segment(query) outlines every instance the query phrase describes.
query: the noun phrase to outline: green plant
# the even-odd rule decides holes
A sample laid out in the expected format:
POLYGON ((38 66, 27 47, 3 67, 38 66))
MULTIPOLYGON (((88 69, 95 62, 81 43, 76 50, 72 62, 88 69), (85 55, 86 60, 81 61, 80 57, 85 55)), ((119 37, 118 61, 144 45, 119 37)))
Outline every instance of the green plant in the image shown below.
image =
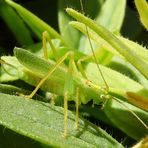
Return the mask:
MULTIPOLYGON (((55 70, 53 75, 51 75, 41 87, 43 91, 37 94, 34 98, 44 101, 49 101, 45 94, 48 92, 53 93, 50 98, 56 98, 55 103, 58 105, 62 98, 64 89, 66 89, 70 95, 69 99, 75 101, 76 92, 72 87, 79 87, 81 102, 85 104, 92 100, 95 107, 91 109, 90 105, 80 107, 81 115, 87 109, 89 116, 95 116, 95 119, 100 120, 111 126, 118 128, 132 138, 138 141, 146 135, 147 135, 147 107, 148 89, 147 91, 148 63, 147 50, 143 47, 134 42, 120 36, 120 30, 124 16, 125 6, 125 1, 114 0, 115 4, 111 4, 113 0, 109 0, 104 3, 100 1, 100 5, 104 4, 98 17, 97 20, 102 22, 102 25, 97 24, 80 13, 70 8, 66 9, 69 14, 75 18, 78 22, 70 22, 70 25, 78 29, 85 34, 88 35, 86 28, 87 25, 90 38, 96 42, 91 41, 94 47, 97 60, 101 64, 100 67, 108 87, 110 88, 108 92, 104 86, 104 82, 101 75, 99 73, 96 65, 93 61, 90 55, 87 38, 68 25, 70 19, 64 10, 66 3, 63 1, 59 1, 59 7, 60 27, 61 35, 48 25, 21 6, 9 0, 6 0, 1 7, 7 7, 12 10, 15 9, 18 14, 16 16, 22 18, 25 23, 29 26, 34 34, 40 39, 42 38, 42 32, 46 30, 48 32, 51 39, 47 39, 48 43, 43 43, 48 47, 48 57, 52 60, 46 61, 42 58, 43 52, 41 43, 26 47, 31 53, 23 49, 17 48, 14 49, 14 56, 2 56, 1 61, 2 65, 0 78, 1 82, 13 82, 17 80, 22 80, 29 84, 36 86, 40 79, 45 77, 50 69, 55 70), (78 65, 82 75, 74 68, 74 73, 67 73, 68 69, 68 60, 66 60, 65 65, 58 65, 62 61, 57 59, 62 56, 70 50, 75 53, 74 60, 78 61, 81 57, 85 57, 89 60, 86 61, 82 58, 84 70, 80 69, 82 65, 78 65), (117 69, 119 71, 123 69, 126 74, 131 74, 130 78, 110 68, 116 66, 113 63, 113 58, 117 58, 116 62, 118 65, 117 69), (113 14, 112 12, 108 18, 108 11, 109 7, 113 9, 113 14), (99 109, 99 103, 103 101, 104 106, 103 109, 99 109), (56 50, 56 57, 52 52, 52 45, 56 50), (79 45, 87 48, 80 52, 79 45), (126 102, 133 102, 138 108, 126 102), (115 21, 118 16, 121 20, 115 21), (124 63, 128 61, 128 66, 124 63), (114 10, 114 6, 118 6, 114 10), (64 87, 65 81, 67 85, 64 87), (72 39, 70 38, 72 33, 72 39)), ((79 127, 78 131, 74 130, 75 116, 69 111, 68 126, 68 136, 66 140, 62 136, 64 128, 64 116, 63 114, 64 110, 60 107, 54 106, 38 101, 25 99, 25 97, 18 97, 17 94, 30 94, 30 91, 26 85, 25 89, 6 84, 0 84, 0 88, 1 94, 0 99, 2 103, 0 108, 1 116, 0 121, 2 125, 14 131, 37 141, 43 146, 64 147, 72 147, 76 145, 79 147, 121 147, 123 146, 105 132, 91 123, 83 119, 79 119, 79 127), (49 114, 51 118, 47 118, 49 114)), ((27 29, 22 36, 27 37, 27 29)), ((4 18, 9 20, 8 16, 3 16, 4 18)), ((20 33, 15 32, 17 37, 20 33)), ((71 101, 70 105, 72 108, 73 104, 71 101)), ((74 5, 78 4, 74 1, 73 0, 74 5)), ((145 17, 142 14, 141 18, 145 17)), ((21 87, 23 86, 21 81, 21 87)), ((24 24, 19 25, 24 26, 24 24)))

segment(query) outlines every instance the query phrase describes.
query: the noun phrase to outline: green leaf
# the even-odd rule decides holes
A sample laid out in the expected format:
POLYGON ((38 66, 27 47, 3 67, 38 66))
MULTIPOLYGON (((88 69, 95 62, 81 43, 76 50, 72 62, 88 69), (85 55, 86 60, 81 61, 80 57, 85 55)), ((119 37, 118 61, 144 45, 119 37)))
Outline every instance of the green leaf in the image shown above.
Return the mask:
MULTIPOLYGON (((111 53, 116 55, 121 56, 107 41, 99 36, 93 31, 89 28, 87 28, 89 33, 90 38, 96 42, 98 46, 99 44, 100 48, 101 46, 104 47, 104 50, 109 51, 109 55, 111 53)), ((86 35, 87 35, 86 26, 82 23, 74 21, 70 22, 71 25, 76 28, 82 32, 86 35)), ((95 48, 94 49, 95 51, 95 48)))
MULTIPOLYGON (((58 3, 58 17, 59 27, 61 34, 70 47, 77 49, 79 48, 80 41, 83 35, 81 34, 80 33, 80 32, 69 25, 69 21, 72 19, 67 14, 64 9, 68 7, 71 7, 81 11, 80 5, 80 1, 78 0, 77 1, 75 0, 65 1, 67 0, 59 0, 58 3)), ((101 5, 103 4, 103 0, 93 0, 88 3, 86 0, 82 2, 85 10, 85 13, 92 17, 92 18, 96 18, 99 13, 101 5)), ((84 44, 83 45, 84 47, 84 44)))
POLYGON ((138 141, 139 140, 142 138, 143 138, 148 134, 148 130, 134 115, 130 112, 132 111, 139 117, 143 120, 146 126, 147 126, 148 122, 147 117, 148 117, 148 113, 147 112, 140 109, 136 107, 122 101, 118 102, 116 100, 110 99, 105 105, 104 109, 106 114, 113 124, 118 128, 124 132, 131 137, 138 141), (128 111, 127 109, 128 107, 128 111), (117 118, 114 118, 115 117, 117 118))
POLYGON ((14 95, 18 95, 20 93, 21 94, 22 93, 27 94, 27 90, 22 89, 14 86, 12 85, 4 84, 0 84, 0 93, 2 93, 14 95))
POLYGON ((145 28, 148 30, 148 4, 146 0, 135 0, 136 7, 140 15, 140 19, 145 28))
POLYGON ((8 64, 2 64, 1 68, 0 69, 0 81, 1 83, 4 82, 12 81, 20 79, 19 78, 19 76, 17 70, 18 67, 21 67, 21 65, 15 57, 11 57, 11 59, 9 59, 9 55, 7 58, 7 56, 3 56, 3 58, 1 56, 2 61, 4 59, 2 58, 6 59, 4 61, 8 64))
POLYGON ((127 5, 126 6, 126 12, 124 21, 121 31, 122 35, 127 37, 133 40, 136 40, 140 33, 142 32, 143 28, 140 22, 137 18, 137 12, 131 7, 127 5), (130 20, 130 24, 129 22, 130 20))
MULTIPOLYGON (((111 60, 113 56, 113 54, 119 56, 121 56, 114 48, 103 39, 96 34, 96 33, 91 30, 92 29, 87 28, 89 33, 89 36, 92 40, 91 39, 91 43, 93 43, 95 42, 92 42, 93 40, 97 43, 97 47, 93 47, 93 49, 95 52, 97 58, 100 64, 108 64, 111 60)), ((86 35, 87 35, 86 26, 84 24, 77 22, 71 22, 70 24, 74 27, 81 31, 82 32, 86 35)), ((86 54, 88 54, 92 55, 91 49, 88 50, 88 47, 90 47, 90 45, 88 41, 89 40, 85 40, 85 42, 84 42, 84 41, 80 44, 82 47, 81 48, 87 49, 85 50, 86 54), (84 44, 84 43, 85 43, 85 47, 84 45, 83 47, 84 44)))
MULTIPOLYGON (((100 10, 98 9, 97 13, 95 17, 96 18, 89 16, 97 21, 95 22, 98 23, 99 23, 112 32, 116 33, 117 35, 120 31, 120 27, 121 29, 123 19, 124 17, 126 0, 118 1, 120 0, 106 0, 102 5, 101 9, 100 10)), ((102 49, 98 49, 98 48, 93 41, 91 41, 94 49, 100 50, 99 55, 99 63, 106 64, 112 59, 112 54, 109 52, 101 48, 102 49)), ((87 54, 92 54, 88 40, 86 37, 81 37, 80 48, 81 50, 87 54)), ((83 11, 87 11, 91 6, 89 6, 83 11)), ((86 30, 85 28, 87 27, 83 26, 83 29, 86 30)), ((92 7, 92 9, 96 8, 96 6, 94 7, 92 7)), ((87 3, 88 4, 90 5, 91 2, 87 3)), ((84 13, 87 14, 87 12, 84 13)), ((101 42, 100 43, 101 45, 101 42)))
POLYGON ((68 13, 69 14, 79 21, 83 23, 89 27, 96 33, 105 40, 118 51, 121 55, 125 57, 127 61, 128 61, 132 64, 147 78, 148 78, 148 63, 144 61, 142 60, 144 59, 139 58, 139 56, 135 53, 127 46, 122 42, 113 34, 101 25, 97 24, 92 20, 88 18, 74 10, 69 8, 66 9, 66 10, 68 13))
MULTIPOLYGON (((77 50, 77 46, 78 47, 81 34, 75 29, 69 25, 70 18, 66 13, 64 10, 67 6, 67 5, 71 5, 69 3, 73 4, 72 3, 72 1, 63 1, 59 0, 58 3, 58 17, 59 27, 61 34, 67 43, 68 43, 69 47, 76 48, 77 50)), ((75 2, 75 5, 79 3, 75 2)))
POLYGON ((112 32, 114 32, 119 33, 123 22, 125 11, 126 4, 126 0, 121 0, 123 1, 117 0, 106 0, 103 5, 98 16, 95 20, 96 20, 96 22, 100 24, 112 32))
MULTIPOLYGON (((107 117, 102 107, 100 110, 99 106, 91 107, 93 106, 87 105, 81 105, 79 108, 79 110, 81 114, 81 115, 88 116, 89 119, 89 117, 92 118, 92 117, 95 118, 97 120, 102 121, 102 122, 107 124, 113 127, 115 127, 111 121, 110 122, 110 118, 107 117)), ((74 110, 75 105, 73 108, 74 110)))
POLYGON ((115 59, 115 57, 107 66, 112 69, 121 73, 138 82, 139 82, 139 80, 135 73, 134 74, 134 70, 133 72, 131 68, 130 70, 129 64, 126 62, 119 59, 115 59))
MULTIPOLYGON (((139 44, 128 39, 121 36, 118 36, 116 35, 117 38, 127 46, 134 52, 142 59, 145 60, 146 63, 148 60, 148 52, 147 48, 142 46, 143 45, 139 45, 139 44)), ((89 35, 100 47, 103 43, 104 49, 106 46, 106 50, 117 56, 119 56, 124 59, 124 57, 115 50, 107 41, 99 36, 94 32, 90 29, 88 27, 89 35)), ((85 25, 81 23, 77 22, 71 22, 71 25, 79 30, 85 34, 87 34, 86 32, 85 25)))
POLYGON ((123 74, 124 75, 125 75, 130 78, 139 83, 142 85, 143 85, 144 88, 148 89, 148 81, 136 68, 126 61, 125 61, 122 59, 117 58, 113 58, 112 61, 106 66, 116 71, 118 71, 118 72, 123 74))
MULTIPOLYGON (((99 48, 99 53, 96 49, 96 56, 98 60, 99 58, 99 63, 105 65, 103 64, 107 64, 107 66, 111 67, 116 70, 122 73, 122 72, 127 74, 127 76, 130 76, 132 73, 132 78, 137 78, 135 79, 145 87, 148 88, 147 81, 148 81, 136 68, 126 61, 125 62, 125 58, 120 54, 108 43, 99 36, 94 32, 90 29, 88 28, 90 38, 92 38, 100 47, 101 45, 103 46, 101 50, 99 48), (110 56, 108 60, 108 54, 114 56, 112 55, 117 56, 113 58, 111 62, 111 58, 110 56), (129 69, 128 72, 130 73, 127 73, 127 71, 124 71, 128 68, 129 69), (117 64, 119 65, 117 68, 117 64), (106 51, 106 54, 103 54, 105 53, 106 51), (103 53, 102 52, 103 49, 103 53)), ((129 47, 135 53, 142 59, 147 63, 148 59, 148 52, 146 47, 141 46, 137 43, 125 38, 121 36, 116 36, 116 37, 129 47)), ((71 22, 72 26, 76 28, 85 34, 87 34, 86 32, 85 25, 81 23, 77 22, 71 22)))
POLYGON ((69 137, 65 138, 62 136, 63 132, 63 125, 64 127, 63 121, 64 117, 63 112, 64 112, 63 108, 50 105, 45 103, 32 100, 21 97, 13 96, 0 93, 0 124, 18 133, 28 137, 48 146, 57 147, 93 147, 107 148, 110 147, 122 147, 122 145, 117 142, 103 130, 88 122, 83 119, 79 119, 79 130, 75 130, 74 128, 75 122, 75 116, 72 112, 68 111, 68 136, 69 137))
POLYGON ((25 137, 22 135, 18 134, 15 132, 14 132, 11 130, 1 125, 0 126, 0 141, 1 147, 6 148, 21 148, 19 147, 24 148, 48 148, 44 146, 43 146, 38 142, 31 139, 27 137, 25 137))
POLYGON ((33 40, 29 31, 22 20, 21 19, 15 11, 9 6, 6 3, 2 2, 1 1, 0 8, 0 15, 3 19, 8 27, 12 32, 16 38, 18 42, 22 45, 28 45, 33 44, 33 40), (20 31, 21 29, 21 33, 20 31))
POLYGON ((118 36, 119 39, 131 49, 129 50, 131 50, 139 56, 139 58, 143 59, 145 62, 148 62, 148 49, 147 48, 142 46, 143 45, 139 45, 139 44, 135 42, 125 38, 121 36, 118 36))
POLYGON ((15 68, 7 67, 7 73, 1 66, 0 71, 0 83, 4 82, 5 84, 5 82, 17 80, 19 78, 16 76, 16 72, 15 75, 10 75, 11 73, 12 71, 13 73, 14 69, 15 68), (10 71, 10 74, 9 73, 10 71))
MULTIPOLYGON (((31 93, 31 91, 21 88, 11 85, 7 84, 0 84, 0 93, 8 94, 13 95, 20 95, 18 94, 23 95, 21 94, 26 95, 32 94, 31 93)), ((47 103, 47 100, 40 96, 41 95, 35 94, 36 95, 32 98, 37 100, 46 101, 47 103)))
POLYGON ((39 18, 29 11, 18 4, 10 0, 6 0, 6 3, 15 9, 17 12, 22 18, 28 26, 29 26, 39 39, 42 39, 42 34, 44 31, 48 31, 48 32, 52 39, 53 38, 59 38, 62 42, 64 45, 65 43, 64 41, 58 32, 56 31, 51 27, 39 18))

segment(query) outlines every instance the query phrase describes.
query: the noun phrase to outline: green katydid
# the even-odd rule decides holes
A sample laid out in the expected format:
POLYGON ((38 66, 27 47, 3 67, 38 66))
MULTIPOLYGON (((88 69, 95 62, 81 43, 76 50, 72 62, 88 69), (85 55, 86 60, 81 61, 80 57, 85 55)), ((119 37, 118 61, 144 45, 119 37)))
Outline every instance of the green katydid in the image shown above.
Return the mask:
MULTIPOLYGON (((38 88, 40 88, 41 84, 46 80, 45 85, 49 82, 50 86, 49 88, 45 88, 45 89, 63 96, 63 91, 66 100, 67 100, 68 93, 69 95, 68 99, 72 98, 70 97, 75 97, 71 99, 75 100, 73 101, 77 100, 76 103, 77 109, 78 111, 78 96, 80 96, 81 100, 79 100, 80 101, 85 104, 86 103, 90 100, 93 99, 94 103, 97 104, 103 100, 99 100, 99 98, 105 99, 106 98, 113 98, 114 95, 109 93, 114 93, 114 88, 113 90, 110 86, 108 91, 108 86, 105 82, 106 86, 107 87, 101 87, 97 85, 86 79, 84 71, 80 67, 80 73, 77 70, 76 66, 74 62, 73 52, 68 52, 61 58, 57 58, 56 56, 56 52, 55 54, 56 64, 52 61, 46 61, 37 57, 30 53, 26 51, 15 48, 15 55, 21 64, 23 64, 28 70, 24 69, 26 70, 26 75, 31 75, 35 77, 43 78, 41 82, 37 87, 37 89, 32 93, 30 97, 32 97, 38 88), (68 73, 67 70, 67 66, 62 65, 61 67, 60 64, 62 63, 68 56, 70 56, 69 60, 69 64, 68 73), (81 72, 84 77, 81 76, 81 72), (28 60, 32 59, 31 62, 28 60), (52 74, 54 71, 54 75, 52 74)), ((64 136, 68 135, 67 134, 67 127, 66 129, 67 123, 67 101, 65 101, 65 119, 64 136)), ((79 60, 79 68, 81 64, 79 60)), ((146 127, 144 123, 142 121, 142 124, 146 127)), ((43 42, 45 38, 44 36, 43 40, 43 42)), ((50 38, 48 41, 50 42, 50 38)), ((47 37, 45 34, 44 35, 47 37)), ((44 48, 46 47, 45 45, 44 48)))
MULTIPOLYGON (((22 71, 26 74, 21 76, 23 80, 28 81, 34 81, 29 79, 31 76, 35 80, 35 84, 39 79, 39 78, 43 78, 41 82, 36 88, 37 88, 30 96, 31 97, 34 95, 37 90, 46 79, 45 86, 44 84, 42 88, 45 90, 55 93, 59 95, 63 95, 64 88, 63 87, 66 82, 66 80, 68 76, 67 72, 67 68, 64 67, 66 66, 56 66, 62 61, 57 61, 57 64, 52 61, 48 60, 48 61, 41 59, 26 51, 18 48, 15 48, 15 56, 17 57, 21 64, 23 64, 26 68, 22 71), (51 71, 52 73, 54 69, 55 70, 53 75, 51 75, 51 71), (29 59, 32 59, 32 62, 30 63, 29 59), (49 74, 52 76, 47 79, 47 77, 50 75, 49 74), (27 68, 28 70, 25 69, 27 68), (50 68, 50 73, 49 71, 50 68), (47 75, 46 77, 44 76, 47 75)), ((115 91, 110 88, 109 92, 108 92, 102 87, 96 85, 86 79, 80 75, 80 73, 75 74, 77 73, 71 75, 73 76, 69 78, 66 85, 69 91, 69 99, 73 100, 75 101, 77 97, 76 98, 74 94, 79 94, 78 91, 74 90, 74 88, 80 89, 81 94, 82 98, 81 97, 81 102, 85 104, 93 98, 94 104, 99 104, 99 102, 102 102, 102 99, 113 98, 108 94, 114 92, 112 91, 115 91), (98 98, 102 98, 101 100, 98 98), (68 83, 71 82, 70 84, 68 83)), ((65 127, 65 129, 65 137, 67 134, 66 135, 67 132, 65 127)), ((67 99, 67 94, 65 94, 65 98, 67 99)), ((67 102, 65 105, 67 109, 67 102)), ((65 54, 67 55, 63 57, 65 57, 69 54, 65 54)), ((62 60, 64 59, 62 56, 62 60)), ((34 83, 34 82, 30 82, 30 83, 34 83)), ((67 119, 64 120, 67 121, 67 119)))

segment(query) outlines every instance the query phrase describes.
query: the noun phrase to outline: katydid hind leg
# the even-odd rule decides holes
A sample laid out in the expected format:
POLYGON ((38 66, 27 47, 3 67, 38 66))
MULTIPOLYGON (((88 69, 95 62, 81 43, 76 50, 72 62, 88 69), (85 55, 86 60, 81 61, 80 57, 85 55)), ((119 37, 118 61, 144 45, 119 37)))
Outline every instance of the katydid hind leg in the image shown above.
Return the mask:
POLYGON ((63 137, 66 138, 67 136, 67 131, 68 117, 68 91, 65 91, 64 94, 64 128, 63 137))
MULTIPOLYGON (((56 50, 54 46, 51 41, 50 37, 47 31, 44 31, 42 34, 42 41, 44 53, 44 57, 47 61, 48 59, 48 52, 47 43, 48 41, 51 47, 51 51, 52 49, 54 56, 55 54, 55 60, 56 58, 56 50)), ((50 76, 56 69, 56 67, 57 69, 62 62, 63 62, 67 56, 66 54, 66 57, 64 56, 60 59, 59 59, 53 68, 49 70, 48 74, 42 79, 41 80, 33 91, 29 96, 26 97, 31 98, 36 94, 36 93, 41 86, 50 76)))
POLYGON ((64 61, 71 53, 72 52, 67 52, 66 54, 59 59, 58 60, 55 65, 51 68, 47 74, 47 75, 44 76, 33 91, 28 97, 28 98, 32 98, 36 93, 38 90, 45 82, 53 73, 64 61))
POLYGON ((76 89, 76 118, 75 122, 76 120, 75 125, 76 130, 78 130, 79 122, 79 102, 80 94, 80 90, 78 86, 76 89))

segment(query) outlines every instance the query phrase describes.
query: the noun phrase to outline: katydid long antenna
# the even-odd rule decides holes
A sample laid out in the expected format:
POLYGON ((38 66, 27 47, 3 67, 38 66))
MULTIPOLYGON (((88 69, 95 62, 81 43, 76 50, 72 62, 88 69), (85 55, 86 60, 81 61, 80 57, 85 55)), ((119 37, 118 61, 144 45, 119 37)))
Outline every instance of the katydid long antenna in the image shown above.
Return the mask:
POLYGON ((114 97, 112 98, 115 100, 124 107, 127 108, 130 113, 137 119, 138 119, 141 124, 148 130, 148 127, 136 113, 131 110, 128 106, 124 104, 119 100, 114 97))
MULTIPOLYGON (((86 35, 87 35, 91 50, 92 54, 93 54, 94 60, 96 64, 102 78, 104 82, 106 89, 107 93, 109 91, 109 87, 105 79, 102 71, 99 65, 94 51, 91 40, 90 41, 90 37, 87 25, 85 25, 86 31, 86 35)), ((83 5, 83 1, 81 0, 80 0, 80 5, 82 14, 86 14, 85 13, 83 5)))

